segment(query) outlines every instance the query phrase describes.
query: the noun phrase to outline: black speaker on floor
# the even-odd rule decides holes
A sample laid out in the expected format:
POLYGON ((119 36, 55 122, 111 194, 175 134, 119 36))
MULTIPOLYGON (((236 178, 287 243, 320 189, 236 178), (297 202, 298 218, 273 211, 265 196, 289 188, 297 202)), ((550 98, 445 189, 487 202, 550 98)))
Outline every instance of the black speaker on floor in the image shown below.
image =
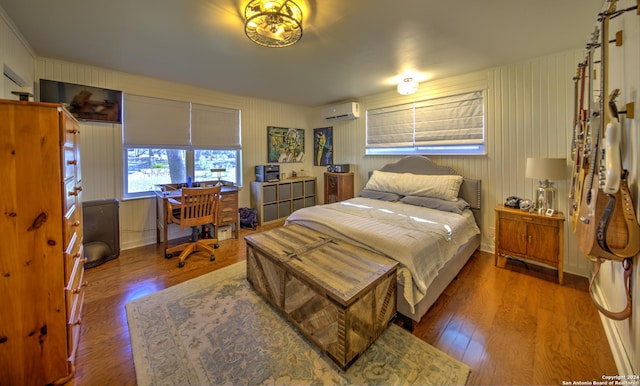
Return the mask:
POLYGON ((119 230, 119 200, 115 199, 108 199, 89 201, 83 202, 83 239, 84 255, 87 260, 84 265, 85 269, 94 267, 116 258, 119 256, 120 249, 119 230))

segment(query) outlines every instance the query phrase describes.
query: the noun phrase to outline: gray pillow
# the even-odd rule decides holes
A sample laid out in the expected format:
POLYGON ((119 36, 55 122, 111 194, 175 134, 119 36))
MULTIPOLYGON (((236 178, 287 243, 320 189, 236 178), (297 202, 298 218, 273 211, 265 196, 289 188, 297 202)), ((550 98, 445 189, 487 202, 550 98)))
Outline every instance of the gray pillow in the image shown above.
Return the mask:
POLYGON ((450 201, 436 198, 419 196, 405 196, 400 201, 407 204, 425 207, 454 213, 461 214, 463 210, 470 207, 467 202, 460 198, 456 201, 450 201))
POLYGON ((364 189, 357 195, 360 197, 375 199, 386 201, 395 202, 401 199, 403 196, 395 193, 389 192, 380 191, 369 189, 364 189))

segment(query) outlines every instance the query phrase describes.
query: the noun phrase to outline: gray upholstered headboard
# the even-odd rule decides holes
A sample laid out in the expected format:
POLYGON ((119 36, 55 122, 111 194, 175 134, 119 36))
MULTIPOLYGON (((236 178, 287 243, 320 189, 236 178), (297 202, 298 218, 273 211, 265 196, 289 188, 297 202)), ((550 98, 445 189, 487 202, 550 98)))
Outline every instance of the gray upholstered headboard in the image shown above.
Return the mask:
MULTIPOLYGON (((410 173, 422 175, 459 175, 451 167, 434 164, 428 157, 422 156, 407 156, 394 163, 387 164, 378 170, 387 172, 404 173, 410 173)), ((468 202, 474 215, 474 216, 479 227, 481 223, 481 180, 466 178, 463 177, 463 181, 458 196, 468 202)))

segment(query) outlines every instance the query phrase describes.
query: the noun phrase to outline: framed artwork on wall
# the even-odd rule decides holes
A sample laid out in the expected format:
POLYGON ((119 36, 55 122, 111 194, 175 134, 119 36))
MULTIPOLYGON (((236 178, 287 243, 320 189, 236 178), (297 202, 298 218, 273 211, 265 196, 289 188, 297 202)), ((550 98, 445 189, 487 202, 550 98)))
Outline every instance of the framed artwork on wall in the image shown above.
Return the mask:
POLYGON ((332 127, 327 127, 325 128, 318 128, 314 129, 314 166, 325 166, 333 164, 333 146, 332 127))
POLYGON ((284 163, 303 162, 305 153, 305 136, 304 129, 294 129, 269 126, 267 128, 268 163, 284 163))

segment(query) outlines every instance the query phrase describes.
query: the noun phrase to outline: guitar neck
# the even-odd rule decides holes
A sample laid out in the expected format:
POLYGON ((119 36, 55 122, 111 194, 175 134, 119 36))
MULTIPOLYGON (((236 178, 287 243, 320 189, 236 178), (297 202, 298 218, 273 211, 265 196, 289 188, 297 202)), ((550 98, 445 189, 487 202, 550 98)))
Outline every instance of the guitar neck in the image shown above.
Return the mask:
POLYGON ((601 130, 604 130, 605 124, 611 120, 611 114, 610 110, 606 104, 606 100, 609 90, 609 76, 608 72, 609 52, 609 28, 610 16, 615 10, 617 0, 610 0, 609 6, 606 12, 602 16, 601 47, 601 74, 600 107, 602 118, 601 130))

